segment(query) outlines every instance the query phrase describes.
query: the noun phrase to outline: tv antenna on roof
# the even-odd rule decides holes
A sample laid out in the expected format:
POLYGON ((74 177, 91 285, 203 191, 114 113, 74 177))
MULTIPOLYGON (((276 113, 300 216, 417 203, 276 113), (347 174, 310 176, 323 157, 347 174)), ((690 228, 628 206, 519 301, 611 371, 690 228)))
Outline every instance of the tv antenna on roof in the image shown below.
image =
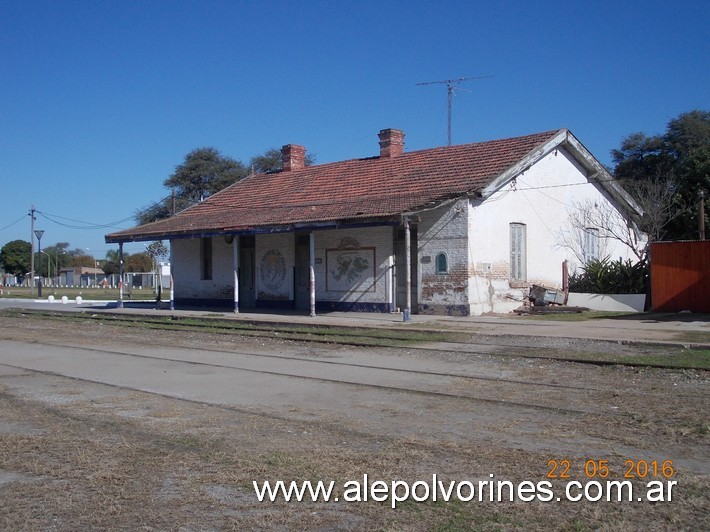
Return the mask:
POLYGON ((488 75, 486 76, 467 77, 427 82, 417 83, 416 85, 446 84, 447 88, 448 102, 448 146, 451 146, 452 142, 452 101, 454 93, 459 84, 465 81, 475 79, 481 79, 495 77, 492 75, 488 75))

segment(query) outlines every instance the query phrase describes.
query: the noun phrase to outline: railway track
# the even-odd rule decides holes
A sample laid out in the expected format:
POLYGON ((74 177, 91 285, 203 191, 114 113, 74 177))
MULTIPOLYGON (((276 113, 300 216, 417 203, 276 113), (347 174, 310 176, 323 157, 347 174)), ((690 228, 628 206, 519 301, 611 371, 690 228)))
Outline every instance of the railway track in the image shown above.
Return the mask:
MULTIPOLYGON (((227 320, 216 318, 198 318, 166 316, 161 317, 137 316, 110 312, 92 313, 88 312, 74 313, 28 310, 18 310, 14 313, 68 322, 88 321, 119 325, 127 325, 153 330, 209 332, 255 338, 276 338, 283 341, 308 342, 315 344, 334 344, 359 347, 389 347, 477 355, 491 355, 501 357, 516 357, 541 358, 557 361, 603 366, 625 364, 617 360, 571 356, 569 347, 562 345, 567 339, 556 339, 558 347, 544 349, 537 345, 527 345, 520 342, 510 343, 501 343, 499 337, 466 333, 413 330, 400 330, 380 328, 337 327, 325 325, 286 325, 277 323, 241 320, 227 320)), ((604 345, 617 346, 619 342, 595 340, 591 342, 603 349, 604 345)), ((643 362, 643 367, 668 368, 667 364, 643 362)), ((659 346, 667 350, 669 346, 659 346)))
MULTIPOLYGON (((605 368, 538 360, 522 354, 501 356, 490 349, 511 350, 511 345, 468 343, 462 356, 452 356, 427 347, 423 350, 364 346, 349 348, 334 342, 300 343, 282 335, 272 341, 270 333, 255 341, 243 335, 176 334, 171 327, 163 335, 159 330, 140 328, 141 322, 85 321, 56 322, 23 320, 15 332, 9 326, 0 345, 0 364, 27 374, 0 371, 0 385, 18 389, 18 393, 43 396, 55 387, 60 401, 93 400, 93 390, 83 397, 75 392, 95 384, 272 418, 295 421, 316 421, 364 434, 377 425, 374 434, 398 434, 460 442, 474 439, 573 452, 582 441, 590 449, 615 448, 630 454, 640 433, 669 442, 670 435, 704 430, 700 413, 710 408, 704 374, 684 375, 680 372, 639 371, 633 368, 605 368), (40 377, 76 380, 76 386, 40 377), (121 330, 106 325, 112 323, 129 327, 121 330), (33 388, 43 381, 43 389, 33 388)), ((181 328, 177 331, 208 333, 208 328, 181 328)), ((523 352, 534 354, 534 345, 523 352)))
MULTIPOLYGON (((65 348, 73 352, 96 353, 113 357, 130 357, 146 362, 165 362, 189 365, 224 372, 248 373, 368 389, 373 389, 401 394, 414 394, 473 403, 494 404, 498 406, 551 411, 563 414, 600 414, 619 416, 629 415, 622 410, 608 412, 607 407, 596 408, 595 405, 604 403, 600 399, 614 392, 621 402, 632 397, 638 401, 663 401, 668 394, 634 390, 628 387, 623 390, 612 388, 478 375, 463 371, 438 371, 425 368, 426 362, 419 362, 420 368, 413 368, 411 360, 404 361, 409 367, 398 367, 392 364, 356 362, 346 359, 323 359, 304 356, 261 352, 242 348, 228 349, 179 347, 162 344, 159 348, 125 347, 121 349, 83 346, 72 343, 35 341, 32 345, 65 348), (545 402, 528 400, 531 390, 545 398, 545 402), (569 399, 581 397, 584 401, 573 401, 569 399), (176 350, 183 356, 173 356, 176 350)), ((76 377, 59 373, 43 371, 32 367, 1 363, 19 369, 76 377)), ((466 369, 475 370, 475 364, 465 364, 466 369)), ((393 360, 384 356, 384 360, 393 360)))

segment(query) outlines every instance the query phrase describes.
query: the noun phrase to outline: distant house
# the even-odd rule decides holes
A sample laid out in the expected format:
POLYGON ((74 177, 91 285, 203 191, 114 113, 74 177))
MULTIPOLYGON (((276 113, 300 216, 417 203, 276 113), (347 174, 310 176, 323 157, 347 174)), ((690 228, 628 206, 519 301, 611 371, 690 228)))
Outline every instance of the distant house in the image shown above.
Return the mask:
MULTIPOLYGON (((175 305, 233 305, 238 308, 322 309, 389 312, 399 309, 412 312, 464 315, 509 311, 519 306, 532 282, 558 288, 562 281, 562 263, 572 253, 558 245, 555 235, 566 223, 567 211, 575 201, 589 200, 610 205, 621 213, 638 212, 629 196, 569 130, 564 129, 487 142, 404 152, 404 132, 389 128, 379 132, 380 155, 305 167, 305 148, 292 144, 282 147, 283 171, 250 176, 171 218, 107 235, 106 243, 157 240, 170 240, 175 305)), ((613 257, 629 256, 627 250, 615 242, 605 242, 605 251, 613 257)), ((598 246, 596 233, 590 228, 587 246, 598 246)))
POLYGON ((60 268, 58 282, 60 286, 88 287, 93 286, 99 286, 99 283, 107 277, 102 269, 91 267, 78 266, 76 267, 70 267, 60 268))
POLYGON ((6 273, 0 269, 0 286, 16 286, 18 283, 17 277, 14 275, 6 273))

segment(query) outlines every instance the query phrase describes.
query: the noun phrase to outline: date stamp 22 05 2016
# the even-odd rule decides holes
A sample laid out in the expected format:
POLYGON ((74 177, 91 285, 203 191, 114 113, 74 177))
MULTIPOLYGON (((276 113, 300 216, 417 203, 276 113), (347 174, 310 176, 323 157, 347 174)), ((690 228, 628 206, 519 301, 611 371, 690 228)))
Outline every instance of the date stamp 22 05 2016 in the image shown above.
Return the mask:
POLYGON ((563 480, 575 478, 597 479, 616 478, 622 478, 632 480, 659 479, 659 478, 670 479, 676 474, 672 460, 651 460, 653 461, 628 459, 624 461, 623 466, 610 465, 609 460, 603 459, 598 460, 590 459, 577 463, 569 459, 550 459, 547 463, 548 469, 546 478, 563 480))

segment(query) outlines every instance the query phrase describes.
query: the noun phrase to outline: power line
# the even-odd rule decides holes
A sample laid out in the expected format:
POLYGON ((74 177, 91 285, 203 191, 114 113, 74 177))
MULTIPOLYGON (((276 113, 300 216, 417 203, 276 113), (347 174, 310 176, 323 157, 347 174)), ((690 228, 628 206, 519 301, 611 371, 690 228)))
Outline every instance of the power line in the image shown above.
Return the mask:
POLYGON ((585 185, 599 183, 608 183, 615 182, 620 184, 618 179, 607 179, 605 180, 595 180, 577 183, 573 183, 550 185, 531 187, 532 186, 522 188, 516 187, 516 190, 536 190, 552 188, 560 188, 565 187, 585 185))
POLYGON ((25 214, 23 214, 20 218, 6 226, 2 228, 0 228, 0 231, 2 231, 9 228, 14 225, 18 223, 24 219, 25 214))
POLYGON ((517 178, 518 181, 526 185, 524 188, 515 188, 522 191, 529 190, 535 190, 544 196, 565 206, 565 207, 572 208, 571 206, 564 202, 539 190, 539 189, 535 187, 531 187, 521 179, 517 178))
POLYGON ((82 230, 91 230, 115 227, 132 219, 133 219, 133 216, 128 217, 117 221, 103 224, 100 224, 73 219, 54 214, 47 213, 37 210, 36 212, 46 219, 52 222, 65 227, 82 230), (64 223, 59 221, 54 218, 75 222, 83 225, 73 225, 64 223))

